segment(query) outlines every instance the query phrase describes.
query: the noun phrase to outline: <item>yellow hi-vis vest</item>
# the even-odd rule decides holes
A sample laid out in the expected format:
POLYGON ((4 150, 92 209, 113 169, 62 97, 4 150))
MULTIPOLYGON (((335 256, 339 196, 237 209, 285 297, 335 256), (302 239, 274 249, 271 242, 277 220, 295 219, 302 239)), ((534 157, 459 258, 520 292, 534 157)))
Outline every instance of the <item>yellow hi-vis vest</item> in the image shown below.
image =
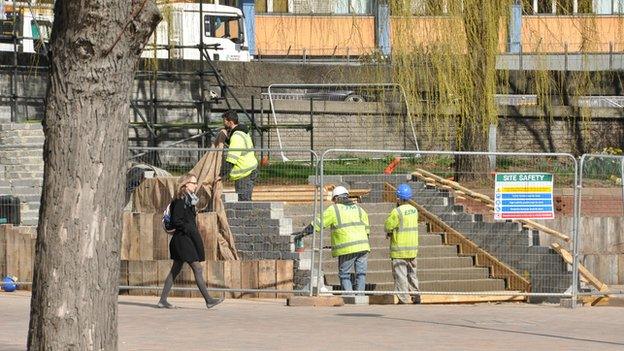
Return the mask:
MULTIPOLYGON (((365 251, 370 251, 369 237, 370 231, 369 219, 367 213, 359 206, 355 204, 348 205, 342 204, 334 204, 326 209, 323 214, 323 228, 331 227, 332 256, 335 257, 365 251)), ((320 218, 316 218, 313 224, 316 231, 320 231, 320 218)))
POLYGON ((249 134, 242 132, 244 131, 237 130, 231 135, 229 148, 226 159, 226 162, 233 164, 232 170, 231 170, 229 175, 231 180, 237 180, 245 177, 252 173, 257 167, 258 163, 253 150, 253 143, 249 134))
POLYGON ((418 212, 416 208, 409 204, 404 204, 391 211, 385 222, 385 228, 386 232, 391 234, 390 253, 390 258, 404 258, 408 259, 415 258, 418 252, 418 212))

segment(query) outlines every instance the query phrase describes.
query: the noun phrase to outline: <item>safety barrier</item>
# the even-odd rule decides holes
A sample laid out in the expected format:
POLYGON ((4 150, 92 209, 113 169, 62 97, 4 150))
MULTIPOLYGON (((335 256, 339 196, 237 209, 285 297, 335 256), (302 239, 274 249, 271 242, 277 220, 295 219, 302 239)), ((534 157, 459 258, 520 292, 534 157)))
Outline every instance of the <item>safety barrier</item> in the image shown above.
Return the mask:
MULTIPOLYGON (((370 195, 362 199, 362 208, 369 212, 371 228, 367 283, 364 293, 373 295, 398 293, 394 288, 388 252, 389 243, 385 239, 384 220, 393 206, 386 201, 392 201, 392 190, 398 183, 409 182, 415 194, 413 200, 427 226, 421 226, 421 242, 417 262, 421 291, 411 293, 423 296, 432 295, 528 296, 532 301, 557 297, 571 297, 575 292, 575 275, 561 256, 548 246, 552 241, 564 246, 574 241, 576 227, 569 233, 561 233, 531 220, 513 221, 513 211, 527 211, 537 219, 554 216, 555 204, 552 195, 527 208, 499 198, 503 184, 496 183, 496 174, 508 172, 545 175, 551 183, 537 183, 538 191, 552 194, 553 188, 557 190, 569 189, 574 193, 577 182, 577 161, 571 154, 557 153, 509 153, 336 149, 329 149, 322 154, 320 162, 320 187, 329 182, 357 188, 368 186, 371 190, 370 195), (400 161, 394 170, 394 175, 384 175, 384 171, 398 156, 400 161), (458 170, 452 166, 462 163, 471 165, 465 170, 458 170), (469 189, 482 189, 490 195, 480 194, 469 189), (496 168, 489 169, 493 158, 496 168), (505 216, 511 213, 508 221, 505 216)), ((336 262, 322 259, 330 250, 320 250, 316 269, 324 273, 317 276, 319 287, 326 283, 337 289, 339 284, 336 262)), ((332 294, 346 295, 359 293, 355 291, 330 290, 332 294)), ((320 231, 320 242, 328 244, 327 229, 320 231)), ((509 183, 509 192, 531 190, 518 188, 517 184, 509 183)), ((328 206, 326 200, 321 198, 319 208, 321 214, 328 206)))
MULTIPOLYGON (((335 260, 326 260, 331 245, 327 229, 303 239, 304 247, 296 246, 291 234, 297 233, 327 208, 332 185, 347 185, 369 214, 373 230, 366 293, 372 296, 398 293, 394 289, 383 226, 384 219, 392 208, 393 190, 398 183, 409 182, 415 192, 414 203, 426 225, 420 228, 422 241, 419 256, 420 294, 426 302, 427 296, 483 296, 505 298, 527 297, 532 301, 565 297, 596 305, 621 292, 610 289, 609 285, 621 285, 619 265, 622 255, 620 239, 624 211, 622 178, 624 157, 615 155, 583 155, 579 161, 571 155, 562 153, 508 153, 341 149, 329 149, 319 159, 314 151, 303 149, 255 149, 259 163, 256 191, 252 202, 227 202, 225 209, 236 246, 242 256, 240 261, 220 261, 217 256, 203 264, 210 291, 233 297, 279 297, 288 294, 354 294, 360 292, 335 290, 340 284, 335 260), (555 219, 533 220, 494 219, 497 205, 495 174, 505 172, 551 174, 554 190, 550 205, 555 219), (463 162, 472 163, 472 167, 460 172, 453 166, 463 162), (489 168, 494 159, 495 168, 489 168)), ((160 228, 161 211, 153 209, 147 213, 128 213, 125 218, 120 289, 134 293, 159 289, 168 267, 167 235, 160 228)), ((161 176, 167 172, 174 177, 187 172, 206 154, 224 150, 187 148, 130 148, 129 161, 146 163, 130 170, 128 180, 129 191, 152 175, 161 176)), ((3 276, 11 266, 27 275, 19 278, 24 286, 29 284, 27 264, 5 254, 10 250, 5 239, 0 261, 3 276)), ((196 291, 190 271, 181 272, 176 290, 188 296, 188 291, 196 291)), ((219 242, 205 237, 206 248, 218 253, 219 242)), ((235 197, 231 182, 224 180, 226 197, 235 197)), ((216 219, 206 212, 202 221, 208 229, 216 219)), ((11 241, 32 249, 21 234, 11 241)), ((5 166, 0 181, 6 182, 7 170, 5 166)), ((0 147, 0 157, 12 149, 0 147)), ((7 238, 8 229, 0 231, 7 238)))

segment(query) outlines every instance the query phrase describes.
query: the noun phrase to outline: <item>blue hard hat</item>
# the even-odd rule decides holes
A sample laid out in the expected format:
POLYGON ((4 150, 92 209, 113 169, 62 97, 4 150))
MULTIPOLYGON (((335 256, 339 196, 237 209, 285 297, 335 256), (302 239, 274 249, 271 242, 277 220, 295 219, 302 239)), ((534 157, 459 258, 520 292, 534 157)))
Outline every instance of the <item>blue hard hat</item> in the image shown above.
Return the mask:
POLYGON ((17 288, 17 283, 16 285, 17 278, 12 276, 5 276, 2 280, 2 290, 3 290, 7 292, 12 292, 16 290, 17 288))
POLYGON ((412 198, 412 188, 407 184, 403 183, 398 186, 396 190, 396 195, 399 199, 404 200, 408 200, 412 198))

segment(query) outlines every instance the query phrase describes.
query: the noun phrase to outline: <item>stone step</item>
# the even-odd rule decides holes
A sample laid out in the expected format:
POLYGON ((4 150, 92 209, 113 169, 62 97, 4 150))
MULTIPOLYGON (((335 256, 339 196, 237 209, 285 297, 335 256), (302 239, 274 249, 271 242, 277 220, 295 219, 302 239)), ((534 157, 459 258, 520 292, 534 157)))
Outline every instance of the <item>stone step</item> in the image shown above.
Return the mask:
POLYGON ((19 171, 5 172, 5 175, 7 179, 21 179, 19 180, 33 179, 43 181, 43 169, 41 169, 41 172, 25 172, 19 171))
MULTIPOLYGON (((421 247, 430 246, 442 245, 442 236, 438 234, 428 234, 419 234, 419 244, 421 247)), ((378 235, 380 236, 371 236, 369 239, 369 243, 374 247, 382 247, 390 244, 388 240, 385 236, 378 235)), ((312 242, 310 235, 304 239, 305 247, 310 247, 312 242)), ((328 237, 324 239, 324 246, 328 246, 331 245, 331 239, 328 237)), ((316 240, 318 241, 318 236, 316 240)))
MULTIPOLYGON (((450 280, 428 281, 419 281, 419 289, 422 291, 445 292, 464 292, 487 291, 505 291, 505 284, 503 279, 472 279, 470 280, 450 280)), ((385 283, 376 283, 366 284, 366 289, 376 291, 394 291, 394 282, 387 282, 385 283)), ((340 290, 340 286, 333 286, 335 290, 340 290)))
MULTIPOLYGON (((451 257, 419 258, 417 258, 417 264, 419 268, 426 269, 460 268, 472 267, 474 262, 473 257, 463 257, 453 256, 451 257)), ((368 269, 372 271, 387 270, 391 270, 391 264, 389 258, 383 259, 368 259, 368 269)), ((338 260, 339 259, 324 255, 323 269, 325 273, 338 273, 338 260)))
MULTIPOLYGON (((469 268, 435 269, 417 269, 417 277, 420 282, 429 281, 458 280, 489 279, 489 271, 487 268, 471 267, 469 268)), ((377 284, 393 282, 393 275, 392 271, 368 271, 366 278, 367 282, 377 284)), ((334 273, 330 274, 325 274, 325 280, 327 285, 340 285, 338 274, 334 273)))
MULTIPOLYGON (((435 246, 420 246, 418 252, 418 257, 422 258, 441 257, 451 257, 458 254, 458 250, 456 245, 437 245, 435 246)), ((390 259, 389 252, 389 240, 385 246, 371 247, 371 251, 369 254, 369 259, 383 259, 385 258, 390 259)), ((323 251, 324 257, 331 257, 331 249, 324 249, 323 251)))

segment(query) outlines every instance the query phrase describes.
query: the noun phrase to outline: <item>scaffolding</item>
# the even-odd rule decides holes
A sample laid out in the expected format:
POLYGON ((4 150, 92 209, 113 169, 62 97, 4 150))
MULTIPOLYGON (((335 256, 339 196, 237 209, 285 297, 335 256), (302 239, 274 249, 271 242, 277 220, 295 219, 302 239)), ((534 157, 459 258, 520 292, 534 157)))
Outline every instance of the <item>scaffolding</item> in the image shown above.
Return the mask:
MULTIPOLYGON (((210 144, 216 129, 222 128, 220 121, 211 120, 211 115, 227 110, 232 109, 244 115, 249 121, 252 130, 259 131, 252 108, 251 115, 233 91, 215 65, 209 51, 215 52, 220 49, 219 45, 205 42, 203 33, 204 25, 205 1, 198 1, 199 9, 199 43, 195 45, 159 45, 154 37, 154 42, 147 45, 145 51, 154 53, 153 57, 142 59, 140 66, 135 75, 135 84, 147 86, 147 94, 132 96, 130 103, 132 115, 128 127, 135 131, 135 136, 131 139, 135 144, 152 147, 158 146, 162 141, 171 141, 170 135, 178 131, 184 130, 185 135, 167 146, 196 142, 198 147, 205 147, 210 144), (199 94, 192 94, 191 99, 164 99, 159 92, 159 84, 172 81, 197 86, 199 94), (190 49, 199 51, 199 60, 180 60, 181 64, 172 64, 172 59, 159 59, 157 53, 164 48, 168 51, 190 49), (165 113, 177 109, 193 110, 194 114, 181 123, 167 119, 165 113), (168 66, 166 70, 158 69, 162 66, 168 66), (179 65, 183 69, 171 69, 179 65)), ((1 21, 0 45, 9 43, 13 46, 11 51, 4 51, 0 57, 0 74, 8 76, 9 86, 0 91, 0 98, 5 106, 7 102, 10 108, 10 122, 17 122, 34 118, 19 115, 19 107, 34 107, 45 111, 45 96, 33 96, 32 92, 18 86, 19 79, 31 79, 40 73, 44 77, 48 72, 47 45, 34 9, 39 8, 52 12, 51 5, 34 5, 28 2, 13 2, 12 8, 8 9, 9 17, 1 21), (25 36, 25 13, 29 13, 33 23, 33 33, 37 32, 37 36, 25 36), (34 52, 24 53, 24 43, 28 40, 37 41, 34 52)))

